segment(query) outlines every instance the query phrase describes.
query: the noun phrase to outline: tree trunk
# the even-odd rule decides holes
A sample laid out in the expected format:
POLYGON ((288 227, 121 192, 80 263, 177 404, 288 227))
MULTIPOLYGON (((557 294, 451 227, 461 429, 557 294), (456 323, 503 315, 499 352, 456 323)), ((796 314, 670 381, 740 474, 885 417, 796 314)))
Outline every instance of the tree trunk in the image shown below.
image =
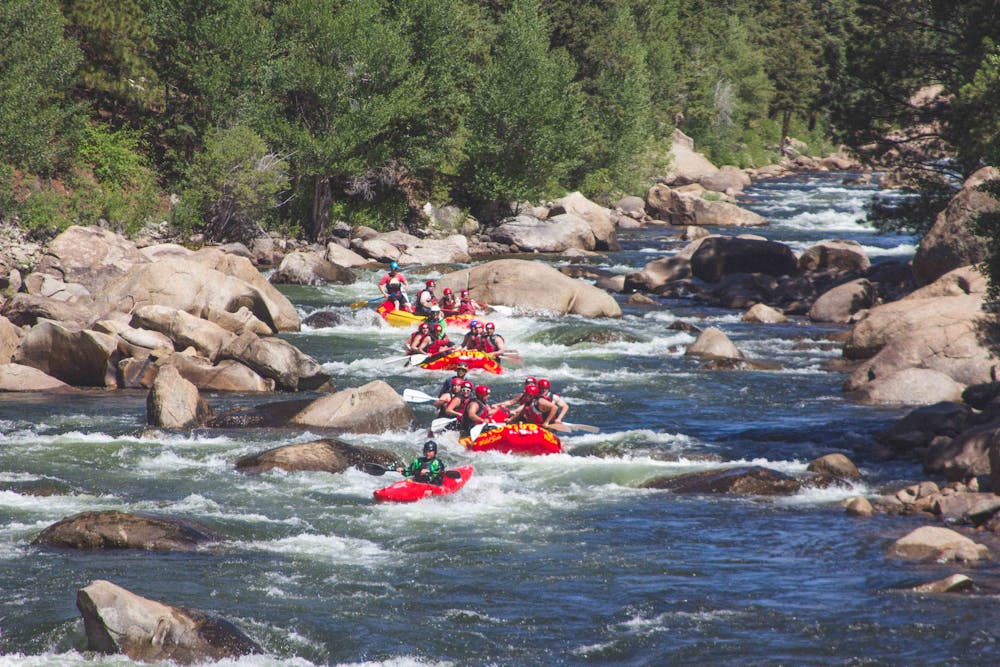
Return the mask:
POLYGON ((329 213, 332 200, 330 177, 326 176, 317 176, 314 183, 313 204, 312 208, 311 241, 319 241, 323 236, 329 222, 329 213))
POLYGON ((781 144, 783 151, 789 146, 788 136, 790 128, 791 116, 791 110, 783 110, 782 115, 781 144))

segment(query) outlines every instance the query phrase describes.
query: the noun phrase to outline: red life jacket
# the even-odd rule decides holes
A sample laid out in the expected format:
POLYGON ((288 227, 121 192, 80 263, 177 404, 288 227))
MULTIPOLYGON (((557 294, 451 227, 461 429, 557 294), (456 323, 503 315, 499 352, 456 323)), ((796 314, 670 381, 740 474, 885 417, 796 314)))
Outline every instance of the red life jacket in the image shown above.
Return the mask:
POLYGON ((475 315, 477 313, 477 309, 475 303, 470 300, 461 300, 459 308, 459 313, 464 314, 466 313, 475 315))
POLYGON ((544 421, 544 416, 539 404, 539 399, 536 398, 526 403, 520 416, 520 421, 527 423, 540 424, 544 421))
POLYGON ((499 349, 495 342, 495 334, 491 336, 484 335, 479 338, 479 345, 478 349, 486 353, 490 353, 495 352, 499 349))
POLYGON ((470 397, 470 400, 463 405, 462 410, 462 418, 460 422, 460 432, 462 436, 469 436, 472 427, 479 422, 473 422, 470 417, 469 411, 473 403, 479 405, 479 409, 477 413, 477 417, 483 419, 487 419, 488 415, 486 409, 486 404, 478 398, 470 397))
POLYGON ((472 350, 476 350, 480 349, 481 341, 481 336, 468 333, 463 340, 463 347, 472 350))
POLYGON ((442 348, 450 346, 451 344, 450 340, 446 336, 431 343, 425 352, 430 355, 438 354, 442 349, 442 348))

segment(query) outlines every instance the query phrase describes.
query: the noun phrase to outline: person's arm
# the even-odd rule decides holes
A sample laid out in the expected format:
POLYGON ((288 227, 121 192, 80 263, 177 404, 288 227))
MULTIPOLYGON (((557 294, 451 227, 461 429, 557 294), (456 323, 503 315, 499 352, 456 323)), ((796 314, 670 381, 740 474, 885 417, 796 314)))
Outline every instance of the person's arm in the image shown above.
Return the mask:
POLYGON ((387 284, 390 278, 387 273, 381 280, 378 286, 379 291, 384 295, 382 296, 388 296, 387 284))
POLYGON ((547 426, 553 422, 556 414, 557 409, 555 404, 547 399, 541 397, 538 402, 539 407, 542 414, 542 427, 547 426))
POLYGON ((479 413, 479 404, 477 403, 470 406, 469 415, 469 419, 474 423, 478 424, 485 423, 486 419, 481 415, 479 413))
POLYGON ((462 417, 461 413, 457 411, 457 409, 461 402, 461 398, 458 396, 456 396, 447 404, 444 410, 445 415, 459 419, 462 417))
POLYGON ((558 409, 558 413, 556 417, 553 421, 558 422, 562 422, 563 418, 567 412, 569 407, 567 402, 560 396, 556 395, 554 401, 553 401, 558 409))
POLYGON ((505 348, 505 342, 504 338, 500 335, 495 335, 494 340, 494 345, 497 349, 495 351, 494 356, 501 356, 505 348))
POLYGON ((448 404, 452 399, 451 392, 442 392, 437 400, 436 400, 431 404, 436 408, 440 408, 448 404))

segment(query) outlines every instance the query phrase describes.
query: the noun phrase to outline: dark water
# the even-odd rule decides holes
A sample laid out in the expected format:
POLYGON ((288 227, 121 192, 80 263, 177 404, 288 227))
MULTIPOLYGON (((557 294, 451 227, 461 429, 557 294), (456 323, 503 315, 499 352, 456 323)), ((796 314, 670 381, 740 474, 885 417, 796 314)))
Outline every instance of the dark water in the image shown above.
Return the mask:
MULTIPOLYGON (((846 496, 879 492, 920 476, 910 464, 878 462, 871 454, 871 435, 904 412, 851 405, 839 392, 844 376, 821 371, 821 363, 840 354, 824 337, 834 329, 797 321, 782 325, 742 325, 738 313, 667 300, 655 309, 626 306, 621 321, 522 316, 505 308, 493 321, 527 363, 488 381, 497 397, 511 395, 527 374, 548 377, 573 405, 567 420, 600 426, 602 433, 567 436, 567 455, 527 458, 464 452, 453 439, 441 439, 442 455, 450 465, 473 463, 477 473, 460 493, 411 505, 374 505, 370 493, 392 479, 361 474, 272 473, 250 479, 232 471, 235 458, 271 447, 313 439, 317 434, 273 431, 200 432, 148 441, 134 437, 145 419, 145 395, 96 393, 50 402, 19 396, 0 397, 0 489, 43 480, 64 485, 68 493, 41 498, 0 490, 0 651, 0 665, 129 665, 123 658, 84 655, 82 628, 74 603, 76 590, 97 578, 109 579, 145 597, 216 613, 242 626, 268 653, 235 662, 241 665, 743 665, 962 665, 995 663, 994 596, 983 591, 962 597, 906 595, 897 589, 957 572, 954 566, 898 564, 883 558, 888 544, 918 524, 902 518, 849 519, 836 504, 846 496), (28 545, 41 529, 66 515, 93 509, 152 511, 200 520, 232 538, 221 551, 191 555, 63 552, 28 545), (831 452, 845 452, 862 467, 866 480, 852 489, 811 490, 781 499, 690 497, 637 488, 645 479, 740 463, 753 463, 800 475, 810 459, 831 452), (693 336, 667 329, 677 319, 723 329, 749 357, 779 362, 776 372, 705 372, 682 352, 693 336)), ((346 318, 343 326, 289 335, 290 340, 323 363, 341 387, 383 378, 396 387, 433 391, 444 376, 381 361, 398 355, 404 332, 382 326, 370 311, 351 311, 346 304, 374 293, 375 274, 350 287, 288 289, 303 315, 332 306, 346 318)), ((907 257, 913 238, 880 236, 854 223, 874 189, 842 187, 837 175, 764 183, 747 194, 752 206, 774 221, 762 234, 803 248, 822 238, 857 238, 878 258, 907 257)), ((639 230, 623 235, 623 250, 601 263, 615 272, 633 271, 670 244, 662 230, 639 230)), ((348 438, 412 457, 422 439, 422 429, 348 438)), ((209 395, 216 408, 280 397, 209 395)), ((996 578, 995 568, 983 565, 973 578, 996 578)), ((416 407, 422 425, 433 417, 426 406, 416 407)))

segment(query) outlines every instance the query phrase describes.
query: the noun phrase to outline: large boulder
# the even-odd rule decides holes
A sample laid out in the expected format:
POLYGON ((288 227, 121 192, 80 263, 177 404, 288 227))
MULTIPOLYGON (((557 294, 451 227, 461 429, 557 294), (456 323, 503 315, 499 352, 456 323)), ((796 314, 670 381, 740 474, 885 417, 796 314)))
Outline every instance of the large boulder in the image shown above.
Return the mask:
MULTIPOLYGON (((293 332, 299 330, 300 322, 296 308, 285 296, 264 277, 247 257, 224 252, 216 248, 203 248, 189 256, 195 262, 245 283, 257 291, 266 315, 262 316, 256 309, 247 304, 258 318, 272 325, 272 329, 281 332, 293 332)), ((221 308, 230 312, 236 312, 237 308, 221 308)))
POLYGON ((116 385, 117 337, 90 330, 73 330, 53 321, 41 321, 27 331, 13 357, 14 362, 35 368, 70 385, 102 387, 116 385))
POLYGON ((0 364, 6 363, 10 361, 19 345, 24 332, 21 328, 14 324, 4 316, 0 316, 0 364))
POLYGON ((872 265, 863 247, 856 240, 824 240, 806 249, 799 258, 799 271, 822 271, 831 270, 844 273, 857 272, 864 272, 872 265))
POLYGON ((835 287, 823 293, 813 304, 809 311, 808 316, 812 321, 819 322, 846 323, 858 312, 869 308, 875 304, 875 293, 873 285, 866 279, 861 278, 835 287))
POLYGON ((724 275, 736 273, 758 273, 777 277, 797 274, 797 261, 795 255, 788 246, 774 241, 735 237, 713 236, 701 239, 691 258, 691 268, 694 276, 707 282, 718 282, 724 275))
POLYGON ((172 348, 183 349, 189 346, 194 348, 198 353, 214 362, 223 350, 236 338, 235 334, 205 319, 199 318, 184 311, 164 306, 148 305, 134 309, 131 320, 131 326, 158 331, 174 342, 172 348))
MULTIPOLYGON (((272 297, 266 296, 258 287, 192 260, 175 258, 161 260, 150 264, 138 266, 130 272, 109 284, 98 300, 99 308, 104 312, 130 312, 142 306, 159 305, 187 312, 201 318, 209 311, 235 312, 244 307, 250 310, 256 318, 267 324, 272 331, 289 330, 291 324, 282 304, 272 297)), ((297 313, 294 319, 294 331, 299 328, 297 313)), ((283 303, 291 304, 282 296, 283 303)))
POLYGON ((675 129, 672 138, 672 144, 671 148, 672 158, 670 166, 663 180, 669 184, 683 185, 689 183, 697 183, 703 178, 714 174, 720 170, 702 154, 695 151, 693 139, 684 134, 680 129, 675 129))
POLYGON ((945 374, 937 371, 924 368, 905 368, 905 369, 876 377, 854 389, 847 388, 853 392, 853 397, 861 403, 876 405, 929 405, 941 402, 959 400, 964 387, 945 374))
POLYGON ((896 541, 888 550, 888 557, 909 561, 942 563, 950 561, 972 562, 989 557, 989 551, 986 547, 951 529, 934 526, 922 526, 896 541))
POLYGON ((671 189, 662 184, 656 184, 647 194, 647 202, 650 213, 677 226, 727 226, 738 227, 767 225, 767 221, 762 216, 734 204, 715 197, 707 196, 704 190, 699 188, 685 188, 671 189))
POLYGON ((691 275, 690 262, 688 258, 680 256, 671 256, 649 261, 641 270, 627 274, 624 279, 623 290, 628 291, 637 291, 652 292, 675 280, 689 278, 691 275))
POLYGON ((324 439, 306 443, 286 445, 255 454, 242 457, 235 462, 236 470, 245 474, 259 474, 276 468, 288 471, 317 471, 335 473, 341 473, 351 467, 366 463, 374 463, 387 467, 394 465, 398 458, 392 453, 372 448, 355 446, 333 439, 324 439))
POLYGON ((0 313, 15 325, 20 327, 33 326, 40 320, 46 319, 74 325, 80 328, 87 328, 100 317, 93 303, 88 301, 81 301, 70 303, 37 295, 33 295, 21 292, 13 295, 4 302, 0 313))
POLYGON ((59 234, 49 243, 36 271, 40 273, 52 275, 65 282, 82 284, 93 295, 99 294, 109 282, 129 272, 135 265, 148 262, 133 242, 119 235, 99 227, 85 227, 73 225, 59 234))
POLYGON ((275 390, 274 380, 264 378, 245 365, 233 360, 222 360, 215 364, 204 358, 178 353, 174 353, 155 361, 156 369, 168 365, 174 367, 183 378, 196 386, 199 390, 214 391, 249 392, 263 392, 275 390))
POLYGON ((709 327, 700 332, 694 342, 686 348, 685 355, 713 359, 743 359, 744 355, 721 330, 715 327, 709 327))
POLYGON ((220 358, 235 360, 250 368, 263 377, 273 379, 279 389, 291 391, 318 389, 329 382, 330 377, 313 358, 303 353, 290 343, 282 339, 274 337, 259 337, 249 332, 245 332, 229 341, 220 353, 220 358))
POLYGON ((1000 178, 1000 173, 994 167, 984 167, 968 178, 959 193, 954 196, 945 209, 937 217, 935 222, 921 240, 913 260, 913 268, 920 283, 930 283, 951 270, 966 265, 979 263, 986 257, 988 250, 986 240, 974 234, 971 228, 971 222, 979 213, 996 211, 1000 205, 989 193, 981 192, 977 189, 984 181, 1000 178))
POLYGON ((594 234, 589 224, 582 218, 573 214, 561 214, 545 220, 526 215, 519 215, 505 220, 498 226, 489 232, 489 236, 492 241, 509 245, 525 252, 545 252, 550 253, 563 252, 573 248, 588 250, 593 250, 596 246, 594 234))
POLYGON ((325 259, 329 262, 342 267, 351 268, 360 267, 370 263, 370 260, 351 250, 335 242, 330 241, 327 245, 325 259))
POLYGON ((597 250, 615 250, 619 248, 616 236, 615 227, 610 210, 588 199, 579 192, 573 192, 553 202, 553 206, 550 212, 550 218, 563 213, 571 214, 581 218, 589 224, 595 240, 595 246, 597 250))
POLYGON ((282 260, 277 270, 271 276, 269 281, 273 284, 316 285, 339 284, 352 284, 356 279, 354 273, 349 269, 333 263, 314 252, 307 252, 297 251, 288 254, 282 260))
POLYGON ((419 264, 423 265, 465 263, 470 261, 468 238, 460 234, 454 234, 442 239, 420 239, 408 246, 399 254, 398 261, 402 264, 419 264))
POLYGON ((439 281, 439 288, 449 287, 457 292, 468 287, 473 298, 484 303, 509 306, 531 311, 545 311, 564 315, 573 314, 588 317, 621 317, 621 308, 610 294, 585 282, 565 276, 556 269, 543 262, 515 259, 503 259, 489 262, 445 275, 439 281))
POLYGON ((643 488, 665 489, 678 493, 706 494, 779 495, 790 495, 796 493, 801 487, 801 483, 795 479, 778 471, 758 466, 751 467, 738 467, 722 470, 710 470, 654 479, 641 484, 643 488))
POLYGON ((195 385, 182 377, 174 366, 164 366, 159 368, 151 389, 147 397, 147 424, 170 429, 190 429, 204 424, 213 414, 207 403, 201 398, 195 385))
POLYGON ((231 623, 199 611, 166 605, 139 596, 106 580, 96 580, 77 592, 77 606, 82 615, 88 650, 106 654, 123 654, 131 660, 150 663, 201 664, 262 652, 261 648, 231 623))
POLYGON ((950 481, 965 481, 975 476, 992 473, 990 451, 1000 445, 1000 422, 994 421, 964 431, 956 437, 939 439, 928 448, 924 461, 924 469, 927 473, 942 475, 950 481))
POLYGON ((206 526, 187 520, 155 515, 135 514, 109 510, 80 513, 63 519, 47 527, 32 541, 32 545, 84 550, 138 549, 158 551, 193 552, 204 546, 218 542, 222 539, 220 535, 206 526))
POLYGON ((12 363, 0 364, 0 392, 50 392, 63 393, 77 391, 74 387, 33 367, 12 363))
POLYGON ((297 426, 329 429, 341 432, 362 433, 380 433, 388 430, 405 428, 413 421, 413 414, 407 403, 385 381, 377 380, 360 387, 347 389, 316 399, 290 419, 290 423, 297 426))

